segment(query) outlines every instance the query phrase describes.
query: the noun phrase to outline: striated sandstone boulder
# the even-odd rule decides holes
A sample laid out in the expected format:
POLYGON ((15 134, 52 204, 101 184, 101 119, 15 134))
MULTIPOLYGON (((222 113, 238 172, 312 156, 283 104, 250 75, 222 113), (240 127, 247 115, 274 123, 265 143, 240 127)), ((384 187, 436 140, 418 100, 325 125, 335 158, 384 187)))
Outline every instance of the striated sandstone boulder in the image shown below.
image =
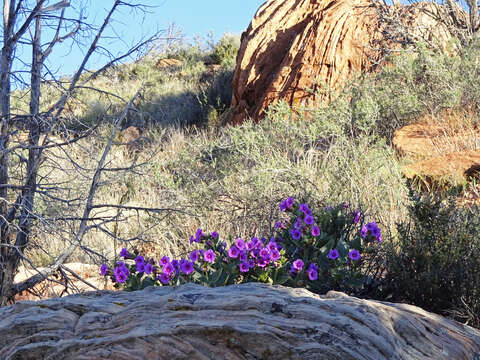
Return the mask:
POLYGON ((473 176, 478 178, 480 173, 480 130, 471 126, 462 126, 462 117, 458 114, 453 113, 448 115, 457 115, 459 124, 451 123, 444 121, 414 123, 403 127, 395 131, 393 139, 393 144, 398 152, 409 164, 404 167, 403 171, 405 176, 410 179, 421 179, 422 183, 429 187, 441 187, 445 184, 463 184, 469 177, 473 176))
POLYGON ((176 287, 159 287, 131 293, 123 292, 97 292, 36 302, 25 302, 0 309, 0 359, 114 359, 118 360, 151 359, 203 359, 244 359, 387 360, 425 359, 472 360, 480 357, 480 331, 408 305, 386 303, 357 299, 334 291, 320 297, 306 290, 252 283, 227 287, 207 288, 192 284, 176 287))
MULTIPOLYGON (((383 31, 384 27, 380 24, 377 11, 369 0, 270 0, 261 6, 242 37, 233 83, 232 107, 233 111, 232 123, 237 124, 249 116, 256 120, 260 119, 268 105, 277 100, 284 100, 292 106, 310 103, 314 104, 329 97, 329 90, 339 89, 350 76, 359 71, 370 71, 385 54, 385 49, 399 46, 386 40, 383 31)), ((426 6, 434 13, 441 10, 440 6, 425 3, 414 6, 400 7, 398 11, 404 25, 412 29, 413 35, 434 39, 443 44, 449 39, 448 31, 419 9, 426 6)))

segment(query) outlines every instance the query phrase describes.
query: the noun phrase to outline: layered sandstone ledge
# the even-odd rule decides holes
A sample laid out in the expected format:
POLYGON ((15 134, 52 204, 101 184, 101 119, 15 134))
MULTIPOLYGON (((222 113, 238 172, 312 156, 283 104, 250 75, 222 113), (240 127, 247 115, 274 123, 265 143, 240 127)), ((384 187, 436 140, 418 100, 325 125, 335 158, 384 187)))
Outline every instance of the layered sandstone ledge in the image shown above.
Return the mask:
POLYGON ((175 288, 169 287, 148 288, 137 292, 95 292, 36 302, 25 302, 0 309, 0 359, 7 359, 186 359, 329 359, 390 360, 401 359, 472 360, 480 355, 480 331, 408 305, 362 300, 332 291, 325 296, 318 296, 306 290, 251 283, 226 287, 210 288, 189 284, 175 288))

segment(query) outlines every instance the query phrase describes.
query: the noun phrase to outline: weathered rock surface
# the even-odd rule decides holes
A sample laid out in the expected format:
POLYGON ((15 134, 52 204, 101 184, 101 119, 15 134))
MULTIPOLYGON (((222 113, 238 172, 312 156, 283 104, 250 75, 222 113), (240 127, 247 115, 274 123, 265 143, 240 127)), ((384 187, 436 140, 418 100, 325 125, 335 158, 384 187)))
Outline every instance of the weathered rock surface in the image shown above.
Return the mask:
POLYGON ((397 151, 410 163, 404 167, 404 173, 406 177, 412 179, 419 178, 426 184, 430 186, 438 186, 444 184, 459 184, 465 182, 471 176, 480 175, 480 130, 472 128, 457 129, 447 122, 439 122, 435 123, 417 123, 405 126, 394 133, 393 143, 397 151))
POLYGON ((480 357, 480 331, 408 305, 386 303, 357 299, 334 291, 324 296, 318 296, 306 290, 252 283, 227 287, 207 288, 191 284, 175 288, 167 287, 148 288, 137 292, 95 292, 36 302, 25 302, 0 309, 0 359, 114 359, 118 360, 147 359, 267 359, 364 360, 401 359, 472 360, 480 357))
MULTIPOLYGON (((236 124, 241 123, 247 116, 259 121, 269 104, 277 100, 284 100, 292 106, 310 103, 314 104, 330 96, 329 89, 334 90, 340 88, 351 75, 359 71, 369 71, 384 54, 384 50, 399 46, 384 38, 383 27, 380 23, 378 13, 369 0, 269 0, 260 7, 245 33, 243 33, 233 82, 232 106, 234 110, 231 122, 236 124)), ((399 11, 403 24, 419 36, 434 38, 444 44, 449 37, 447 30, 418 8, 428 6, 433 13, 440 8, 431 4, 420 4, 415 6, 403 6, 399 11)))
MULTIPOLYGON (((80 263, 67 263, 62 266, 63 274, 68 276, 68 282, 66 277, 60 272, 53 276, 51 280, 46 280, 38 284, 29 292, 26 291, 19 295, 15 296, 15 301, 34 300, 40 300, 48 298, 55 298, 86 291, 90 291, 95 289, 104 290, 106 289, 111 290, 113 289, 112 283, 106 282, 106 278, 100 275, 99 266, 80 263), (71 272, 72 272, 83 280, 80 280, 74 277, 71 272)), ((14 283, 19 283, 46 269, 41 267, 36 270, 20 266, 14 279, 14 283)))
POLYGON ((155 67, 158 70, 165 70, 176 69, 180 68, 183 64, 182 61, 175 59, 167 58, 163 58, 165 59, 161 59, 156 62, 155 67))

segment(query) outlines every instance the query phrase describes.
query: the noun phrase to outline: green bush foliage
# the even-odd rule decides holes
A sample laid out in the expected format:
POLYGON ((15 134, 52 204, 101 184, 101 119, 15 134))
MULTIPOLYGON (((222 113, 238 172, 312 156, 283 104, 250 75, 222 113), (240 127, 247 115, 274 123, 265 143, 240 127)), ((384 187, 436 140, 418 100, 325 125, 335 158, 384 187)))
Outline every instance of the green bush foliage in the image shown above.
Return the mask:
POLYGON ((454 197, 444 200, 437 196, 415 194, 411 192, 413 203, 409 208, 410 221, 398 223, 398 242, 391 242, 386 257, 386 276, 383 287, 379 289, 382 293, 382 297, 391 301, 411 303, 431 311, 452 316, 456 319, 480 327, 480 247, 480 212, 478 207, 468 208, 457 208, 454 197))
POLYGON ((416 50, 398 52, 387 61, 391 64, 372 74, 363 74, 348 83, 341 92, 335 94, 331 103, 312 111, 315 117, 330 121, 324 131, 335 134, 343 134, 354 137, 360 134, 374 135, 385 138, 389 143, 393 137, 394 131, 414 121, 420 116, 426 114, 433 116, 439 115, 445 109, 456 109, 467 112, 473 117, 472 123, 480 123, 480 69, 478 65, 480 54, 480 44, 475 44, 459 49, 457 55, 453 56, 436 52, 418 43, 416 50))
POLYGON ((240 47, 240 37, 234 34, 226 33, 220 39, 215 46, 213 50, 212 57, 215 63, 227 67, 234 67, 236 63, 236 58, 238 51, 240 47))

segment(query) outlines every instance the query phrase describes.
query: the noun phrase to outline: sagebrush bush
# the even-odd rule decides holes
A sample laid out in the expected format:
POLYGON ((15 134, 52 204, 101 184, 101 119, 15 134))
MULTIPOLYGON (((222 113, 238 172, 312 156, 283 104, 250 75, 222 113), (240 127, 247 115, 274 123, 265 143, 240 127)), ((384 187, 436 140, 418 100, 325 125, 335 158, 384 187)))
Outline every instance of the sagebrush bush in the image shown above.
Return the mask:
POLYGON ((389 243, 390 247, 386 254, 384 286, 379 289, 383 298, 391 301, 411 303, 431 311, 448 315, 477 327, 480 326, 480 249, 480 207, 466 208, 457 207, 453 197, 446 200, 434 195, 420 195, 410 192, 413 203, 409 208, 410 220, 398 224, 398 241, 389 243))
POLYGON ((234 34, 226 33, 220 39, 215 46, 212 53, 212 57, 215 63, 228 67, 234 67, 236 63, 236 58, 238 51, 240 47, 240 36, 234 34))
POLYGON ((347 83, 345 87, 334 96, 331 103, 309 111, 315 117, 330 120, 324 130, 332 134, 343 134, 353 137, 363 134, 379 136, 390 142, 395 131, 403 126, 416 121, 420 116, 427 114, 433 117, 440 117, 444 109, 455 109, 466 112, 474 117, 473 122, 477 124, 480 120, 479 112, 480 106, 480 71, 478 65, 480 54, 480 45, 474 44, 460 49, 457 55, 453 56, 436 52, 418 43, 416 51, 408 50, 396 53, 386 61, 390 64, 371 74, 362 74, 347 83))

